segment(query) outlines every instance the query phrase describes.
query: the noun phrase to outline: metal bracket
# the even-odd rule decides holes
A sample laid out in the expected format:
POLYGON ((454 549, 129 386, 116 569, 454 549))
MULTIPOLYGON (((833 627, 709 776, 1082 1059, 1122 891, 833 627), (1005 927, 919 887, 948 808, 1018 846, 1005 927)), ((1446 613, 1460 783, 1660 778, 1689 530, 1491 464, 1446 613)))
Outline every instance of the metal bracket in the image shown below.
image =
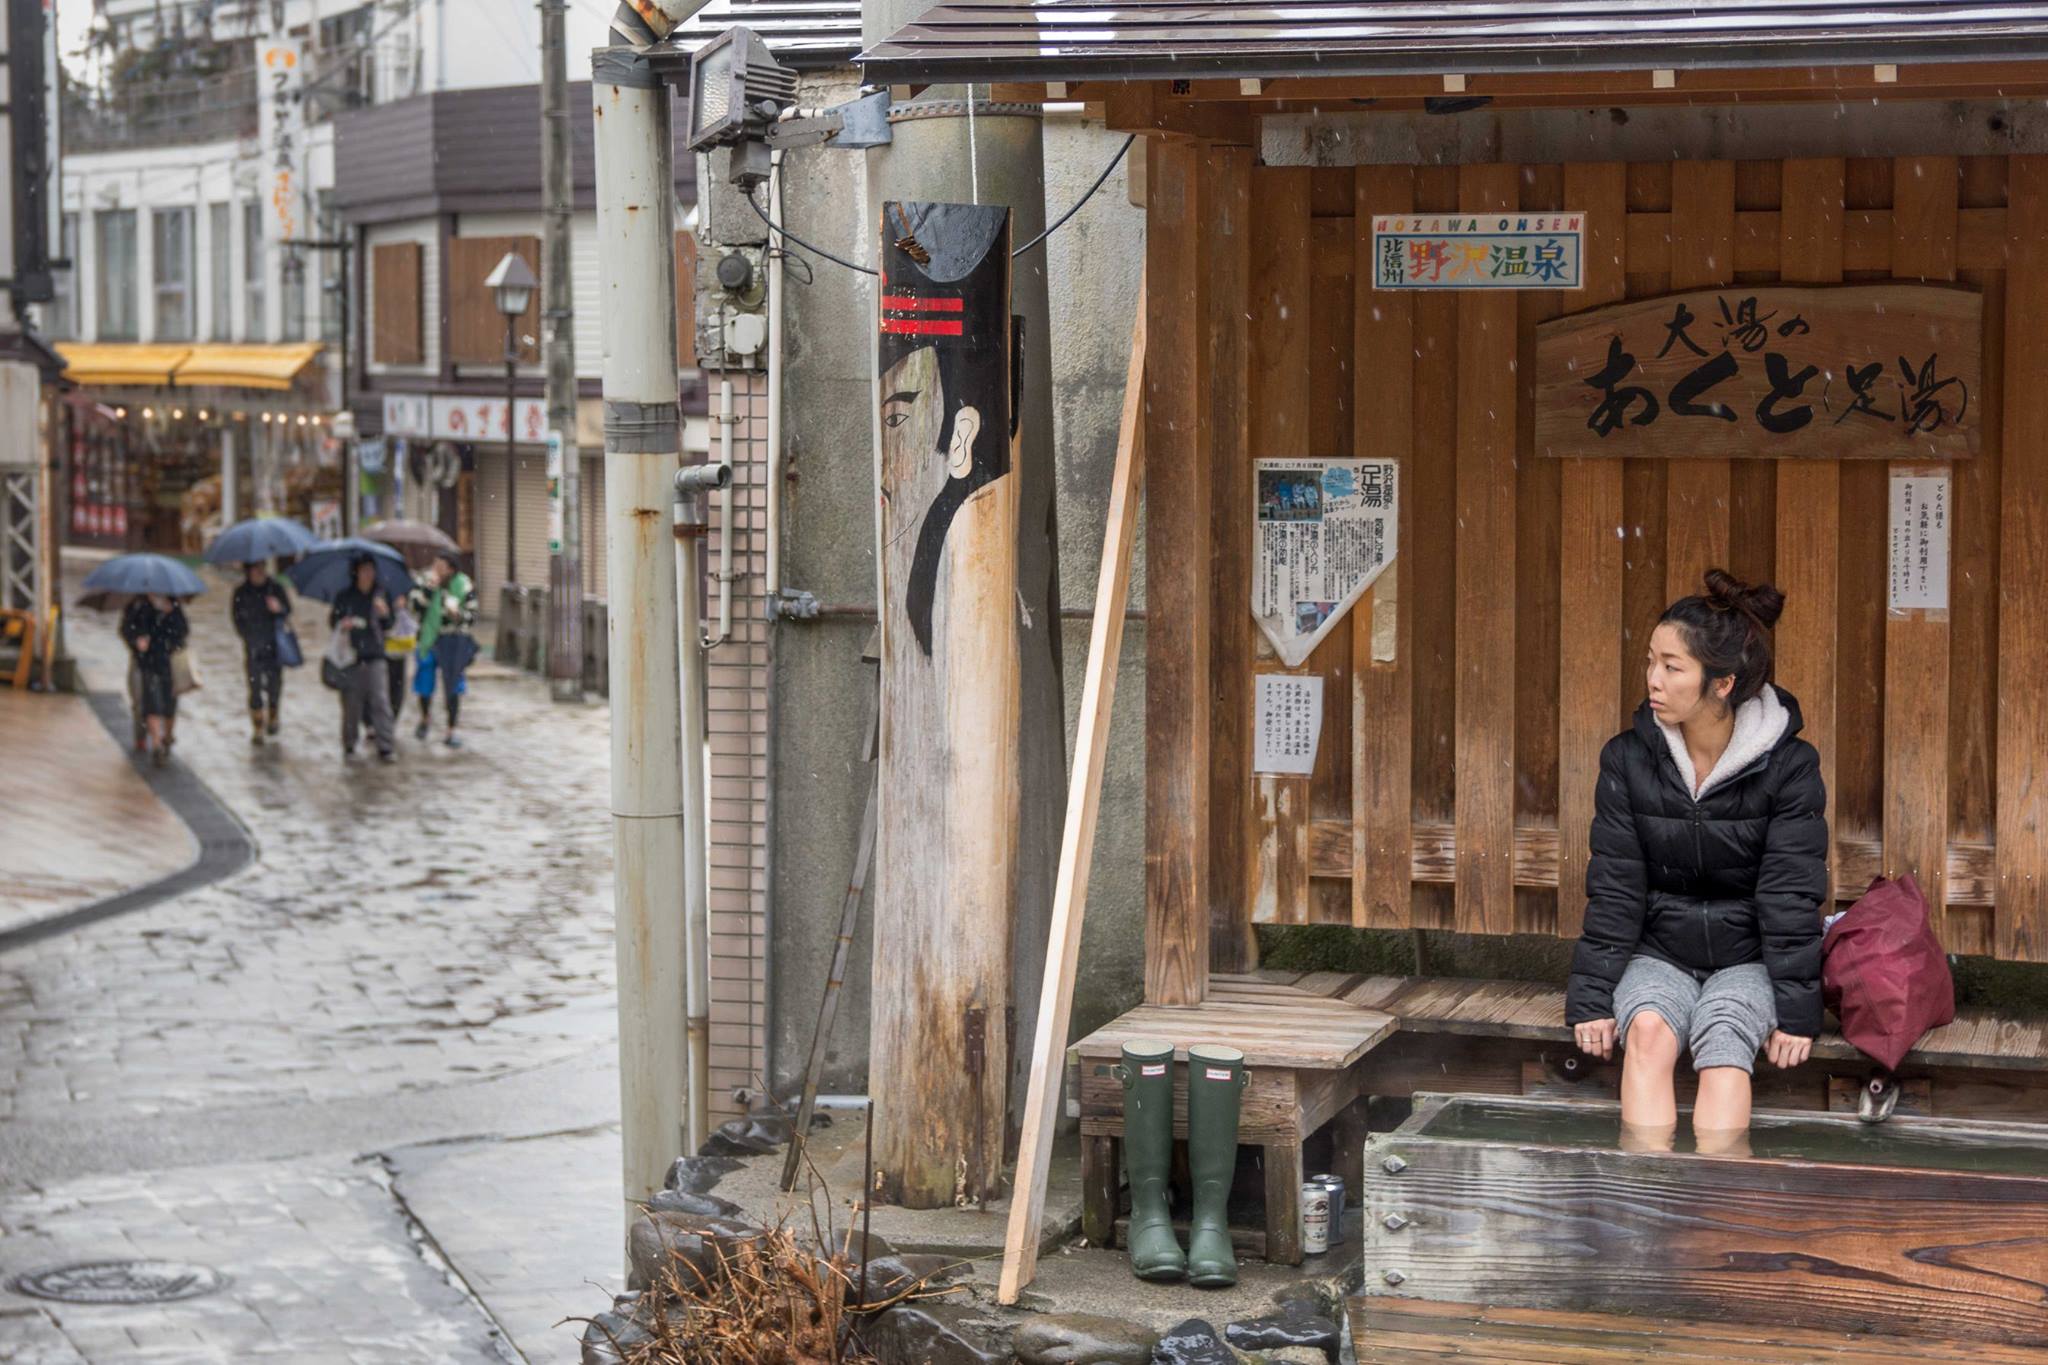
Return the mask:
POLYGON ((808 591, 783 587, 775 595, 767 597, 764 603, 765 616, 767 620, 814 621, 820 618, 822 605, 816 597, 808 591))

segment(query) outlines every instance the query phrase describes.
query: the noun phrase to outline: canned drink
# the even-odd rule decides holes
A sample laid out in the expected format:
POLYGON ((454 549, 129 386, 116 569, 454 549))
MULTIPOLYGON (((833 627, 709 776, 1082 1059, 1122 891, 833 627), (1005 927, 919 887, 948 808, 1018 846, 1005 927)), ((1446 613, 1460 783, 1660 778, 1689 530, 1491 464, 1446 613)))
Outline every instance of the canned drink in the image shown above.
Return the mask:
POLYGON ((1330 1222, 1329 1243, 1334 1246, 1343 1242, 1343 1222, 1347 1205, 1345 1185, 1341 1177, 1333 1174, 1320 1174, 1309 1177, 1310 1181, 1318 1184, 1328 1191, 1330 1198, 1330 1222))
POLYGON ((1329 1249, 1331 1203, 1329 1190, 1317 1181, 1305 1181, 1301 1188, 1301 1211, 1302 1249, 1305 1254, 1322 1254, 1329 1249))

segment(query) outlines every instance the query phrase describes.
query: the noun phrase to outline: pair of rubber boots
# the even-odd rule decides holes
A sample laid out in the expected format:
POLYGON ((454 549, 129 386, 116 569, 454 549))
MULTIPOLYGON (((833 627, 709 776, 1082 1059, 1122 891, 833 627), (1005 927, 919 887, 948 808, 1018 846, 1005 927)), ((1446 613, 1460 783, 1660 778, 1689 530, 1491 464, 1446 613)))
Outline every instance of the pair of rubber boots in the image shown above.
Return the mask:
POLYGON ((1132 1205, 1126 1240, 1134 1273, 1145 1280, 1187 1281, 1200 1288, 1229 1287, 1238 1280, 1227 1220, 1227 1204, 1234 1176, 1242 1090, 1248 1078, 1241 1050, 1217 1045, 1195 1045, 1188 1047, 1187 1124, 1192 1203, 1189 1244, 1184 1254, 1174 1231, 1168 1193, 1173 1154, 1174 1046, 1160 1040, 1133 1040, 1125 1044, 1116 1074, 1124 1089, 1123 1147, 1132 1205))

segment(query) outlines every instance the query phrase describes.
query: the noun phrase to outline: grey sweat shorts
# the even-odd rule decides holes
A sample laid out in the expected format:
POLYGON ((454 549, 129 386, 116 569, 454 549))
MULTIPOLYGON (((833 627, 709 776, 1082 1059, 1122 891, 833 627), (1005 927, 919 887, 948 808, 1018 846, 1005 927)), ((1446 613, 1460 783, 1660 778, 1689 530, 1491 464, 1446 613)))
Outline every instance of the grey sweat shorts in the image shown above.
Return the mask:
POLYGON ((1703 984, 1686 971, 1653 957, 1632 956, 1613 995, 1618 1043, 1624 1045, 1636 1014, 1647 1009, 1661 1016, 1691 1055, 1696 1071, 1712 1067, 1735 1067, 1751 1073, 1755 1058, 1776 1026, 1774 995, 1767 969, 1759 962, 1717 970, 1703 984))

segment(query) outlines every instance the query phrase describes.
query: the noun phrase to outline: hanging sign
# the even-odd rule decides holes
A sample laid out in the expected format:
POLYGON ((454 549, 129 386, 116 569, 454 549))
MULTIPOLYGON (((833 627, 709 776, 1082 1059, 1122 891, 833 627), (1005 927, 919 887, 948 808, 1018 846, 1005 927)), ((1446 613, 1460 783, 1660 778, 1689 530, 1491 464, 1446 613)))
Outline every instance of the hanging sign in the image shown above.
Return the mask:
POLYGON ((1913 475, 1897 474, 1890 479, 1890 577, 1888 607, 1891 612, 1922 610, 1945 612, 1949 605, 1949 542, 1950 480, 1946 474, 1913 475))
POLYGON ((1260 774, 1311 775, 1323 720, 1323 677, 1289 674, 1261 674, 1256 678, 1254 772, 1260 774))
POLYGON ((306 78, 305 43, 277 27, 259 44, 258 77, 260 85, 259 134, 263 148, 263 185, 268 208, 265 237, 272 243, 289 243, 301 236, 303 205, 306 193, 303 171, 306 136, 304 93, 306 78))
POLYGON ((1982 298, 1970 289, 1889 284, 1868 286, 1706 290, 1621 304, 1548 322, 1538 328, 1535 389, 1535 453, 1555 457, 1945 460, 1973 456, 1979 443, 1982 298))
POLYGON ((1292 459, 1255 461, 1252 612, 1280 657, 1289 668, 1301 664, 1388 565, 1397 551, 1397 464, 1393 461, 1292 459))
POLYGON ((562 481, 564 469, 564 437, 560 430, 551 429, 547 432, 545 466, 547 486, 548 518, 548 543, 550 556, 561 554, 564 525, 564 515, 562 499, 562 481))
POLYGON ((1373 220, 1373 284, 1376 289, 1435 290, 1574 289, 1582 288, 1583 213, 1403 214, 1376 215, 1373 220))

